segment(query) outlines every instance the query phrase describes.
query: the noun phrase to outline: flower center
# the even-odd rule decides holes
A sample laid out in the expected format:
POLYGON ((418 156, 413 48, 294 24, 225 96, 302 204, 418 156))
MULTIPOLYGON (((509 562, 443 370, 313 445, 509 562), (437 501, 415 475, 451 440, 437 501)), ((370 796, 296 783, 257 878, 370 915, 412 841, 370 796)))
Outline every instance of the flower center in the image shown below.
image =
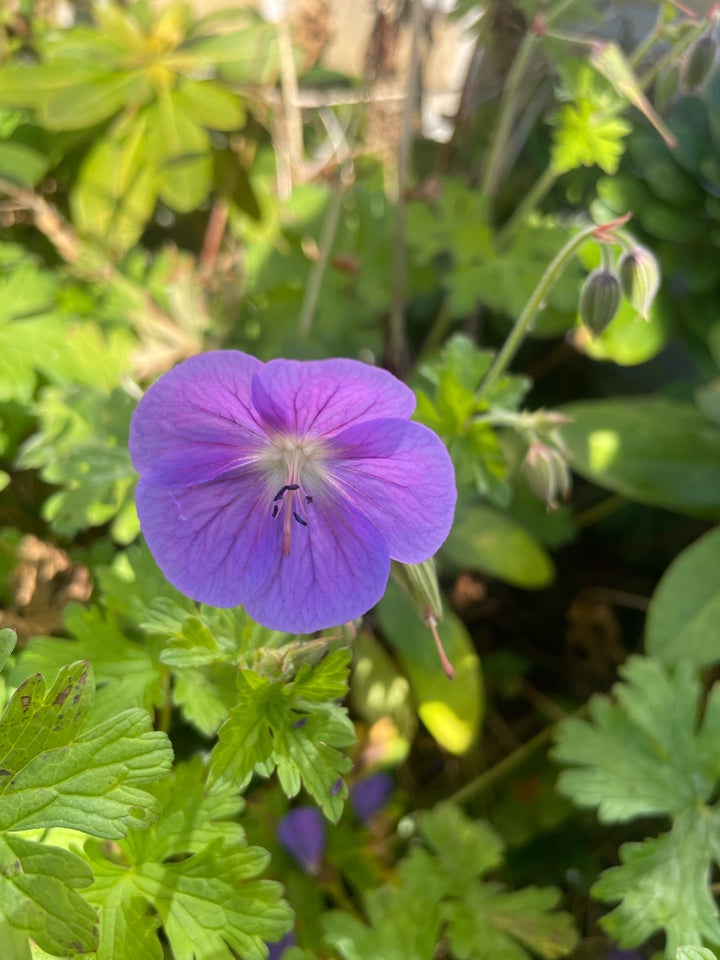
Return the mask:
POLYGON ((290 556, 293 521, 301 527, 308 527, 307 505, 313 504, 313 497, 305 491, 302 480, 302 473, 317 474, 319 463, 322 459, 318 443, 309 443, 285 437, 275 442, 270 460, 272 464, 274 475, 283 474, 285 481, 273 497, 271 515, 272 519, 277 519, 282 513, 283 521, 283 556, 290 556))

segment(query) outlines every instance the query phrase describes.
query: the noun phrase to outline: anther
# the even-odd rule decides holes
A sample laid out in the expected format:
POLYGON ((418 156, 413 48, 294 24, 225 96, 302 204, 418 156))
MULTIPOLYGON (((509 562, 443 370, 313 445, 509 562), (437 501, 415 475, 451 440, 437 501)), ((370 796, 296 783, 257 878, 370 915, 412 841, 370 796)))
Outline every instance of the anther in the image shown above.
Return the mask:
POLYGON ((279 511, 279 507, 277 503, 273 506, 272 513, 272 517, 273 519, 277 517, 279 511))
POLYGON ((307 526, 307 523, 297 512, 293 511, 293 516, 296 521, 301 525, 303 526, 307 526))
POLYGON ((286 491, 295 491, 299 489, 299 484, 290 484, 288 485, 284 485, 274 497, 272 501, 278 501, 282 499, 286 491))
POLYGON ((313 497, 311 496, 306 496, 306 502, 309 504, 313 503, 313 497))

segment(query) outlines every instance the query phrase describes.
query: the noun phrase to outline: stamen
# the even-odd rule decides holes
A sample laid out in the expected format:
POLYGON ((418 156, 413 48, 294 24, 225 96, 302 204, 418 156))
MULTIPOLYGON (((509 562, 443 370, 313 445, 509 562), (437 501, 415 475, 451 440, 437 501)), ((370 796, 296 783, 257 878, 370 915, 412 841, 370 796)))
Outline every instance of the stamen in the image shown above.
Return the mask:
POLYGON ((282 499, 286 491, 295 491, 299 489, 299 483, 284 485, 275 496, 272 501, 278 501, 282 499))
POLYGON ((315 499, 311 496, 306 496, 305 499, 306 499, 306 503, 310 504, 313 503, 313 499, 315 499))
POLYGON ((293 511, 293 516, 296 521, 301 525, 303 526, 307 526, 307 521, 304 520, 297 512, 293 511))
POLYGON ((272 511, 272 517, 273 519, 277 517, 279 510, 279 506, 278 504, 274 504, 272 511))

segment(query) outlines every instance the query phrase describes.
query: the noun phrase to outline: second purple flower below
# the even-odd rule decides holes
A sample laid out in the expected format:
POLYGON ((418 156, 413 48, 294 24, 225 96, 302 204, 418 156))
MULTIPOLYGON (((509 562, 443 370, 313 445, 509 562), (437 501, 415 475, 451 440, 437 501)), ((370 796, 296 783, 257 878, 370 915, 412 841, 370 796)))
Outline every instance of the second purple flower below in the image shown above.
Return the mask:
POLYGON ((414 565, 432 556, 448 536, 457 498, 452 464, 443 443, 431 430, 408 419, 416 406, 413 391, 387 372, 349 359, 310 361, 273 360, 265 364, 239 351, 221 351, 194 357, 165 374, 144 395, 131 422, 130 453, 138 473, 137 507, 144 536, 160 568, 177 589, 196 600, 223 608, 242 604, 251 617, 268 627, 291 633, 306 633, 352 620, 369 610, 384 594, 392 559, 414 565))

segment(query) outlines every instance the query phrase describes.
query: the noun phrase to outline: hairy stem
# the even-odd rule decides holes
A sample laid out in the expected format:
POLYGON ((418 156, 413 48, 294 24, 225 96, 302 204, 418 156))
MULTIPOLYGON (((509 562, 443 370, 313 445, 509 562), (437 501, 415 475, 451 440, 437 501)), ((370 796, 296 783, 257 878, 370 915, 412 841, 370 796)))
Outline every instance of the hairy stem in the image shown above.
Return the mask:
POLYGON ((549 291, 571 258, 587 239, 604 231, 596 225, 591 225, 578 233, 568 241, 551 262, 520 315, 503 346, 497 355, 479 390, 479 397, 484 397, 512 360, 528 331, 537 313, 543 304, 549 291))
POLYGON ((298 320, 298 334, 305 339, 310 334, 324 277, 327 267, 337 231, 343 202, 351 182, 352 165, 350 163, 347 169, 341 169, 336 178, 328 205, 319 240, 319 254, 310 271, 298 320))

